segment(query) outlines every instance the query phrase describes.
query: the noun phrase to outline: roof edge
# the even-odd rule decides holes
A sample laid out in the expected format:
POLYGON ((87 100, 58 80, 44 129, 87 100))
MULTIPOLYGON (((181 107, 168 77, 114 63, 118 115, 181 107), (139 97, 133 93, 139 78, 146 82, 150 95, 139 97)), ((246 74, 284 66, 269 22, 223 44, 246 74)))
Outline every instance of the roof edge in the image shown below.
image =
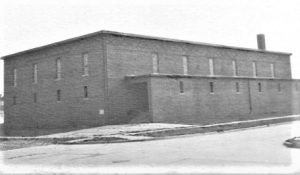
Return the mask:
POLYGON ((62 44, 64 44, 75 41, 90 37, 98 35, 102 33, 104 33, 104 31, 102 30, 100 31, 99 31, 91 33, 84 35, 78 36, 76 37, 63 40, 49 44, 44 45, 42 46, 36 47, 26 50, 25 50, 11 54, 0 57, 3 60, 9 57, 16 56, 26 53, 38 51, 43 49, 48 48, 62 44))
POLYGON ((262 50, 249 48, 242 47, 230 46, 217 44, 213 44, 207 43, 184 40, 167 38, 144 35, 137 34, 125 33, 113 31, 104 30, 100 30, 100 31, 95 32, 64 40, 45 45, 37 47, 7 55, 1 57, 2 60, 6 59, 13 56, 17 56, 23 54, 36 51, 47 48, 56 46, 62 44, 64 44, 82 39, 94 36, 101 34, 106 34, 119 36, 128 37, 138 38, 154 40, 165 41, 170 42, 183 43, 195 45, 200 45, 210 47, 239 50, 244 51, 252 51, 262 53, 282 54, 283 55, 292 55, 292 53, 266 50, 262 50))
POLYGON ((218 79, 240 79, 259 80, 271 80, 276 81, 274 80, 292 81, 300 81, 300 79, 279 78, 265 77, 259 77, 241 76, 230 76, 216 75, 212 76, 208 75, 192 75, 174 74, 167 74, 154 73, 150 74, 134 75, 127 75, 126 74, 125 79, 132 79, 147 78, 151 77, 162 78, 195 78, 195 79, 199 78, 218 79))
POLYGON ((225 45, 217 44, 213 44, 209 43, 192 41, 176 39, 166 38, 162 37, 158 37, 146 35, 135 34, 127 33, 123 33, 119 32, 102 30, 103 33, 120 36, 131 37, 139 38, 156 40, 172 42, 183 43, 196 45, 200 45, 204 46, 211 47, 221 48, 238 50, 247 51, 251 51, 263 53, 284 54, 282 55, 292 55, 292 53, 286 52, 275 51, 267 50, 262 50, 250 48, 234 46, 225 45))

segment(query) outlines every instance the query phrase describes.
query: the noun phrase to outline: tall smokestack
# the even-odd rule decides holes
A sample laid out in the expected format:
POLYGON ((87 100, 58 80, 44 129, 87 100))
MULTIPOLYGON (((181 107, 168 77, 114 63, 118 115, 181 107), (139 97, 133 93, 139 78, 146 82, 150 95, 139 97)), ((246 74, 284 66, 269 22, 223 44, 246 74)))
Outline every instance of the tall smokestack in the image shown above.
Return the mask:
POLYGON ((261 50, 266 50, 265 39, 265 38, 264 34, 257 34, 257 39, 258 49, 261 50))

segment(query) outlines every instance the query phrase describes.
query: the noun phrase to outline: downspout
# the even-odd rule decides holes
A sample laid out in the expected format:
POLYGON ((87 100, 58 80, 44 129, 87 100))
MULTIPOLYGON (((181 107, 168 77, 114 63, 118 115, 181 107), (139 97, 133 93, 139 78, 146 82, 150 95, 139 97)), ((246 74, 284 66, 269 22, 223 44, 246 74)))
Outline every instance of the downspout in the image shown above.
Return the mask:
POLYGON ((250 83, 250 79, 248 79, 248 96, 249 110, 249 114, 252 114, 252 105, 251 92, 250 83))

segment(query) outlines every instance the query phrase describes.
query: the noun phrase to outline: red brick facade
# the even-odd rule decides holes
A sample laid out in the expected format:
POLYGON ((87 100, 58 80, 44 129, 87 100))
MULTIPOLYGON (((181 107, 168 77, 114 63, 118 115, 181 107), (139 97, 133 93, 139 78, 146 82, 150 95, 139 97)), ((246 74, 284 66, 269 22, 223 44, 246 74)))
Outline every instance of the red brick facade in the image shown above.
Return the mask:
POLYGON ((300 86, 299 81, 291 80, 290 59, 290 54, 257 50, 188 42, 112 32, 103 31, 3 57, 5 64, 5 126, 8 132, 15 129, 34 128, 44 129, 82 127, 88 127, 114 123, 125 123, 139 117, 143 117, 155 122, 196 123, 202 124, 251 119, 261 117, 299 113, 300 86), (82 55, 88 53, 88 76, 83 75, 82 55), (61 80, 55 80, 56 69, 55 59, 61 58, 61 80), (157 55, 159 73, 153 75, 153 54, 157 55), (32 66, 37 64, 37 83, 33 83, 32 66), (208 59, 213 59, 214 69, 214 76, 210 76, 208 59), (182 57, 187 57, 187 75, 184 74, 182 57), (17 69, 17 86, 13 88, 14 74, 13 69, 17 69), (256 62, 257 79, 253 77, 252 63, 256 62), (234 76, 232 63, 233 59, 236 63, 236 70, 237 76, 234 76), (61 101, 57 102, 57 93, 60 89, 61 101), (273 79, 270 64, 273 64, 275 77, 273 79), (184 93, 180 92, 180 80, 182 82, 184 93), (88 91, 88 98, 85 97, 85 85, 88 91), (211 93, 210 82, 213 82, 213 93, 211 93), (261 92, 259 92, 258 83, 261 83, 261 92))

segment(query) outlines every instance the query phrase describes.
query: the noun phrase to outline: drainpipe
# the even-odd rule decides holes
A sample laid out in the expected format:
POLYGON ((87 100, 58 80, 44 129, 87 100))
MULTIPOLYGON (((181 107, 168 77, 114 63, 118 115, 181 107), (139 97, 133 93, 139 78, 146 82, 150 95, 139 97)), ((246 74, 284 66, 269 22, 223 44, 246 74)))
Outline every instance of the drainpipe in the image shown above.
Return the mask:
POLYGON ((251 92, 250 83, 250 79, 248 79, 248 96, 249 110, 249 114, 253 113, 252 112, 252 105, 251 92))

